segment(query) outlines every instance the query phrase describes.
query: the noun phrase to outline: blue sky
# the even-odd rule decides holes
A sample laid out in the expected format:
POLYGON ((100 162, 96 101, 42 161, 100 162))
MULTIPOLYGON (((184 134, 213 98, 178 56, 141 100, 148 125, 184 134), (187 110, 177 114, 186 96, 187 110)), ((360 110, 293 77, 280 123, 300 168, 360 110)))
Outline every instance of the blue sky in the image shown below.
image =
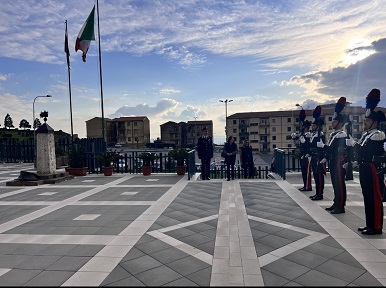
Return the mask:
MULTIPOLYGON (((104 116, 111 118, 125 116, 147 116, 151 123, 151 140, 160 136, 160 124, 171 121, 213 120, 215 141, 219 143, 225 140, 225 105, 218 100, 233 99, 228 105, 228 116, 240 112, 295 109, 296 102, 310 110, 319 104, 336 102, 342 95, 355 105, 364 105, 366 94, 375 87, 381 90, 381 106, 385 107, 386 75, 386 0, 365 1, 259 0, 143 0, 139 1, 119 0, 111 1, 99 0, 101 38, 104 116)), ((81 58, 81 52, 74 51, 76 37, 94 4, 93 0, 2 0, 0 7, 0 124, 3 128, 5 114, 10 113, 16 127, 23 118, 32 123, 33 100, 36 96, 50 94, 53 98, 38 98, 35 102, 35 116, 45 109, 49 112, 48 123, 56 130, 71 132, 67 69, 64 50, 64 21, 68 21, 71 69, 72 100, 74 132, 81 137, 86 137, 86 121, 101 114, 97 41, 92 41, 85 64, 81 58)))

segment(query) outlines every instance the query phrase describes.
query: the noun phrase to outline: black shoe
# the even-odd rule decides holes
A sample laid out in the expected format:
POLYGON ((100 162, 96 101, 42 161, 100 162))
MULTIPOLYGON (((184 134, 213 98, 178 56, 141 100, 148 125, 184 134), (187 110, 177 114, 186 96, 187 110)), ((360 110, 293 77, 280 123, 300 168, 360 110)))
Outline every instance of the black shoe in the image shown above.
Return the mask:
POLYGON ((340 208, 336 208, 330 212, 332 213, 330 214, 338 214, 345 213, 345 209, 344 208, 338 209, 340 208))
POLYGON ((234 178, 231 179, 234 180, 234 178))
POLYGON ((210 177, 207 177, 206 180, 211 180, 210 177))
POLYGON ((367 228, 367 229, 362 231, 361 233, 365 235, 373 235, 382 234, 382 230, 376 230, 371 228, 367 228))
POLYGON ((323 200, 323 196, 321 195, 316 195, 312 198, 310 199, 315 201, 318 200, 323 200))
POLYGON ((334 206, 330 206, 330 207, 325 208, 325 210, 330 211, 332 211, 336 208, 334 206))
POLYGON ((228 181, 230 181, 229 177, 227 180, 228 181))
POLYGON ((312 191, 312 188, 308 188, 310 189, 305 189, 301 191, 312 191))
POLYGON ((311 199, 317 196, 316 194, 312 196, 309 196, 310 200, 311 199))
POLYGON ((299 188, 298 190, 303 191, 305 191, 306 187, 301 187, 303 188, 299 188))
POLYGON ((358 231, 361 231, 359 232, 369 229, 367 227, 360 227, 359 226, 358 231))

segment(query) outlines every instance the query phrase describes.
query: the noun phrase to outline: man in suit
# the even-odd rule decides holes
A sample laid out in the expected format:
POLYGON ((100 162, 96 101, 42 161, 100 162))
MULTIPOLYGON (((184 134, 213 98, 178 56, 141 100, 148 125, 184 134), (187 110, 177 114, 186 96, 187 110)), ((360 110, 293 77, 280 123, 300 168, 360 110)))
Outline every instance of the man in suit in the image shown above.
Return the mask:
POLYGON ((212 157, 213 159, 213 144, 212 137, 208 136, 208 130, 205 126, 202 130, 202 136, 198 138, 198 142, 196 148, 196 149, 198 153, 198 157, 201 161, 201 179, 204 180, 210 180, 210 162, 212 157))

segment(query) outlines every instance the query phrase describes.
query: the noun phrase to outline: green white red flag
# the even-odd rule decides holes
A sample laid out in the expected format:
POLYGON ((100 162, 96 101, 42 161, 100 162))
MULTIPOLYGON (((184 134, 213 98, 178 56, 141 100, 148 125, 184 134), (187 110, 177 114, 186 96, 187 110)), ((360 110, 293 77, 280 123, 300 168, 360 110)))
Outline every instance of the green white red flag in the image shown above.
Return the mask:
POLYGON ((82 56, 83 62, 86 62, 86 55, 90 45, 90 41, 95 40, 94 26, 95 12, 95 4, 91 12, 81 29, 76 40, 75 47, 75 51, 76 53, 79 49, 83 52, 82 56))

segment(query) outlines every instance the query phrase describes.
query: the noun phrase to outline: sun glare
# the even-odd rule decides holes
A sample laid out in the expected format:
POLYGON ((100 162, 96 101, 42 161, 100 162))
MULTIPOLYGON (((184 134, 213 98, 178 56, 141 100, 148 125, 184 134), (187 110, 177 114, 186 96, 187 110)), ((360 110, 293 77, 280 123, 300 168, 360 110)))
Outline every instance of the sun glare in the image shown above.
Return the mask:
POLYGON ((362 38, 355 38, 350 41, 350 43, 347 48, 343 57, 343 61, 348 65, 357 63, 358 61, 362 60, 375 53, 375 52, 371 45, 371 42, 366 39, 362 38))

